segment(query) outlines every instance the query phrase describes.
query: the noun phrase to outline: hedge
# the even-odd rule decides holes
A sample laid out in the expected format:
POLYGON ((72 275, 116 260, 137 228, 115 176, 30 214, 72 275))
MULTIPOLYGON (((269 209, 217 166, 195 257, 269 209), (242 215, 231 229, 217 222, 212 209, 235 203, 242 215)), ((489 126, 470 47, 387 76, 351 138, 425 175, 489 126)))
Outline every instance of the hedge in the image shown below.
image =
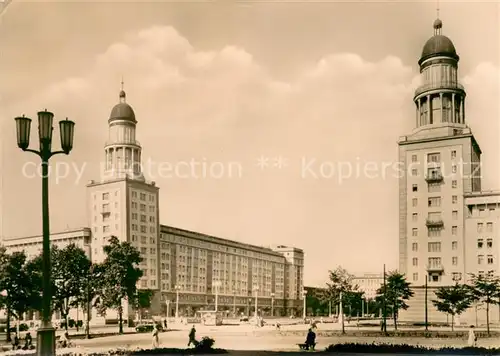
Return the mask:
MULTIPOLYGON (((339 337, 378 337, 423 338, 454 339, 463 339, 468 337, 468 330, 460 331, 447 331, 431 330, 427 331, 423 330, 389 330, 385 333, 379 330, 346 330, 345 335, 339 330, 327 330, 323 331, 317 328, 316 332, 317 336, 326 337, 336 336, 339 337)), ((491 331, 489 337, 486 331, 475 331, 476 336, 480 339, 493 338, 500 338, 500 332, 496 331, 491 331)), ((308 331, 302 330, 292 331, 282 330, 280 331, 272 331, 278 334, 285 336, 304 336, 308 331)))
POLYGON ((472 347, 458 348, 431 348, 404 344, 400 345, 384 344, 361 344, 350 343, 346 344, 332 344, 325 349, 325 352, 347 353, 378 354, 380 353, 385 354, 391 353, 414 354, 428 354, 451 355, 496 355, 500 354, 500 349, 490 348, 476 348, 472 347))

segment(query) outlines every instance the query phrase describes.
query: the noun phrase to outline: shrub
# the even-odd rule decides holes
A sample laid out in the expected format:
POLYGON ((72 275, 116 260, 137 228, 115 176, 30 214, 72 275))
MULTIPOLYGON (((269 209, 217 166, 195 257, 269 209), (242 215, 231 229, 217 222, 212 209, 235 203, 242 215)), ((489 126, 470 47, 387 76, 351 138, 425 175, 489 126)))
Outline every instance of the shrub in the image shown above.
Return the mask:
POLYGON ((430 348, 403 344, 399 345, 385 344, 359 344, 349 343, 347 344, 332 344, 325 349, 325 352, 357 353, 362 354, 385 354, 394 353, 417 354, 462 355, 479 355, 483 356, 492 355, 499 355, 500 349, 474 348, 470 347, 462 348, 430 348))
POLYGON ((196 345, 196 349, 201 351, 205 351, 212 350, 215 343, 215 340, 212 338, 204 336, 201 341, 196 345))

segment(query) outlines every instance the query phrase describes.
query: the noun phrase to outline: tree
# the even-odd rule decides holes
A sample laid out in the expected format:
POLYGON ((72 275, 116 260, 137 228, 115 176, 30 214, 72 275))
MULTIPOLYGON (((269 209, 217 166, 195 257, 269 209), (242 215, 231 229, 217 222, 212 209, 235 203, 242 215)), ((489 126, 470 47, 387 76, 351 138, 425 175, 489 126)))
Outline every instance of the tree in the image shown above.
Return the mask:
MULTIPOLYGON (((323 302, 331 302, 335 305, 343 301, 346 294, 357 291, 358 287, 357 285, 353 286, 353 282, 354 276, 350 274, 346 270, 339 266, 334 270, 329 272, 329 281, 326 285, 326 288, 322 294, 321 298, 323 302)), ((345 333, 345 328, 343 315, 341 315, 342 329, 342 333, 345 333)), ((343 314, 343 310, 339 311, 343 314)))
POLYGON ((108 243, 103 249, 107 256, 102 264, 102 285, 99 292, 100 303, 99 308, 101 314, 105 313, 108 308, 117 310, 119 317, 119 333, 123 334, 123 311, 122 302, 126 300, 133 305, 137 290, 136 284, 141 277, 143 273, 137 266, 142 260, 139 251, 128 242, 120 242, 116 236, 111 236, 108 243))
POLYGON ((489 315, 490 305, 498 305, 500 296, 500 278, 491 274, 484 275, 480 275, 470 274, 471 280, 471 284, 470 288, 473 301, 477 302, 481 304, 485 304, 486 308, 487 334, 490 335, 490 326, 489 315))
POLYGON ((22 315, 30 310, 41 310, 41 297, 40 288, 39 270, 35 263, 28 261, 24 252, 15 252, 11 254, 7 254, 2 250, 0 257, 3 261, 0 267, 0 289, 4 294, 1 299, 3 305, 7 311, 7 328, 10 328, 10 315, 14 315, 17 320, 17 328, 19 332, 19 322, 22 315))
POLYGON ((395 271, 389 272, 385 286, 381 285, 377 292, 377 299, 380 301, 385 299, 386 305, 390 307, 394 322, 395 331, 397 329, 397 321, 399 310, 405 310, 409 308, 405 301, 409 300, 414 294, 410 287, 410 283, 406 281, 405 276, 395 271))
POLYGON ((134 301, 134 308, 138 313, 138 320, 142 319, 143 310, 151 307, 151 300, 153 296, 154 292, 152 290, 148 289, 140 289, 136 291, 136 293, 134 301))
POLYGON ((90 266, 90 261, 85 252, 74 244, 70 244, 62 249, 57 248, 57 246, 53 246, 51 250, 52 265, 53 297, 53 309, 58 310, 61 314, 62 319, 66 321, 65 326, 67 332, 68 329, 68 318, 69 312, 72 307, 78 307, 79 301, 78 297, 85 294, 85 284, 90 266))
POLYGON ((453 286, 447 286, 438 288, 435 294, 438 300, 432 300, 432 302, 436 307, 440 311, 447 314, 451 315, 452 320, 451 327, 453 332, 454 328, 454 320, 456 315, 460 315, 470 307, 472 303, 470 288, 465 285, 459 284, 458 283, 453 286))
POLYGON ((75 303, 82 306, 86 315, 85 330, 86 328, 86 337, 90 339, 90 314, 93 307, 95 307, 100 314, 105 315, 105 308, 103 308, 98 297, 102 289, 103 285, 102 281, 104 274, 102 265, 97 263, 90 263, 90 267, 87 271, 86 277, 82 280, 82 293, 76 297, 75 303))

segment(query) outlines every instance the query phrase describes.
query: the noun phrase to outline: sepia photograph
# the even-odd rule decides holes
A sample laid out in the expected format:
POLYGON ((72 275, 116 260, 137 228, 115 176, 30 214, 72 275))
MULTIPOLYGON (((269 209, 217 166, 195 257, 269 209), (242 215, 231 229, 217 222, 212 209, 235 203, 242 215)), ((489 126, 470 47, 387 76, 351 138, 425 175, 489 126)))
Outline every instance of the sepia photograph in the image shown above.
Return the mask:
POLYGON ((256 356, 323 354, 352 355, 500 355, 500 5, 499 1, 397 0, 0 0, 0 355, 49 356, 213 355, 256 356))

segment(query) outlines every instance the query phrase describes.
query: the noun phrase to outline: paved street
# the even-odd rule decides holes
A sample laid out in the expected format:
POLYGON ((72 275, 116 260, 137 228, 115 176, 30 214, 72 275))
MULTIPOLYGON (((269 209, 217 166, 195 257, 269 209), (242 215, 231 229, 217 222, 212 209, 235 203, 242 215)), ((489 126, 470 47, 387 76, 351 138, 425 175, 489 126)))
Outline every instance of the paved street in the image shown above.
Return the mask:
MULTIPOLYGON (((259 332, 237 333, 223 332, 223 330, 203 329, 200 328, 197 333, 197 338, 200 339, 204 336, 209 336, 215 339, 216 342, 215 347, 233 350, 256 350, 291 351, 297 350, 296 344, 303 342, 304 337, 298 336, 285 336, 264 334, 259 332)), ((398 344, 412 344, 433 347, 455 346, 458 347, 466 346, 466 340, 461 340, 414 338, 409 339, 401 338, 367 338, 345 337, 318 337, 318 350, 322 350, 329 345, 335 343, 352 343, 356 342, 371 343, 376 342, 398 344)), ((131 347, 150 348, 152 339, 150 334, 134 334, 130 335, 113 336, 102 338, 97 338, 90 340, 74 340, 77 345, 89 350, 106 349, 118 347, 131 347)), ((169 347, 182 348, 186 347, 188 331, 171 331, 160 334, 160 345, 163 347, 169 347)), ((489 347, 500 346, 500 340, 496 339, 479 339, 479 346, 489 347)))

